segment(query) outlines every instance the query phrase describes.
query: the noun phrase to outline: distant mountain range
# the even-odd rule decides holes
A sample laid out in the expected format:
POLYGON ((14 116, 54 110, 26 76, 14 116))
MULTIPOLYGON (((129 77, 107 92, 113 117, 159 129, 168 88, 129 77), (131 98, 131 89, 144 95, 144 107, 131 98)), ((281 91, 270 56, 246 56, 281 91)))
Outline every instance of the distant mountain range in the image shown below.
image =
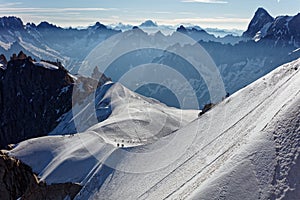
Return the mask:
MULTIPOLYGON (((109 37, 122 31, 134 28, 130 25, 118 24, 114 26, 106 26, 98 22, 94 25, 83 29, 71 28, 62 28, 47 22, 42 22, 37 25, 30 23, 24 25, 20 18, 14 17, 2 17, 0 20, 0 52, 7 57, 22 50, 26 54, 38 59, 59 60, 66 68, 75 73, 82 61, 93 48, 109 37)), ((218 42, 224 44, 236 44, 242 41, 249 39, 257 41, 262 40, 270 40, 278 45, 293 46, 299 49, 299 28, 297 28, 299 24, 299 14, 293 17, 285 16, 280 16, 274 19, 263 8, 259 8, 255 14, 249 25, 248 30, 244 32, 242 36, 222 30, 214 29, 203 29, 197 26, 181 26, 176 28, 160 25, 150 20, 146 21, 139 26, 140 28, 151 32, 166 28, 172 32, 176 31, 184 33, 198 41, 207 41, 218 42), (212 33, 222 32, 223 37, 217 37, 212 33)))
MULTIPOLYGON (((83 60, 92 49, 104 40, 120 32, 98 22, 94 25, 84 29, 77 29, 73 28, 65 29, 43 21, 40 25, 30 24, 24 25, 20 19, 15 17, 2 17, 0 21, 0 73, 0 95, 1 129, 0 140, 2 146, 39 135, 45 135, 52 131, 58 124, 57 120, 71 109, 71 88, 82 88, 82 84, 87 84, 85 78, 79 75, 75 76, 83 60), (18 56, 12 54, 22 51, 18 56), (41 59, 53 61, 41 61, 41 59), (31 74, 37 74, 34 78, 31 74), (57 103, 56 99, 61 99, 57 103), (13 135, 11 140, 9 135, 13 135)), ((214 60, 224 82, 226 92, 232 94, 266 74, 280 65, 300 57, 300 36, 299 32, 300 20, 300 15, 292 16, 282 16, 274 18, 269 15, 266 10, 259 8, 252 19, 246 32, 241 36, 230 36, 219 38, 196 26, 190 27, 181 26, 177 28, 176 33, 186 34, 199 42, 214 60)), ((121 71, 128 70, 136 66, 148 63, 153 63, 166 65, 178 70, 188 68, 187 63, 179 57, 170 53, 152 50, 148 51, 139 50, 126 55, 112 64, 112 68, 117 69, 105 72, 114 82, 118 81, 121 71)), ((205 82, 202 78, 195 79, 193 71, 185 70, 183 74, 195 89, 200 107, 195 109, 201 108, 210 101, 210 95, 205 82)), ((165 89, 158 85, 151 85, 140 88, 137 92, 142 95, 155 98, 170 106, 180 107, 165 89)), ((148 35, 139 29, 138 33, 142 33, 146 40, 150 42, 154 40, 159 43, 164 43, 168 37, 175 37, 176 34, 166 36, 161 33, 148 35)), ((176 90, 185 92, 186 87, 178 82, 176 90)), ((154 22, 149 21, 141 25, 149 27, 157 26, 154 22)), ((135 33, 125 32, 130 37, 135 37, 135 33)), ((92 80, 96 84, 98 80, 92 80)))

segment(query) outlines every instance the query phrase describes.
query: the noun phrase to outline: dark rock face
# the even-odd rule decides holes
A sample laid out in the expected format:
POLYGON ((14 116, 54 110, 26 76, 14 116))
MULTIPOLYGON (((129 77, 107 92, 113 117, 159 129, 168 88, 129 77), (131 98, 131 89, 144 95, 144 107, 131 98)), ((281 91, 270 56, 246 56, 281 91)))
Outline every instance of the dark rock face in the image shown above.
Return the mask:
POLYGON ((286 16, 277 17, 268 30, 267 34, 265 38, 275 40, 278 47, 279 44, 280 46, 285 45, 292 45, 296 47, 300 47, 300 31, 299 27, 300 23, 300 13, 294 17, 286 16))
POLYGON ((74 199, 74 198, 81 189, 83 187, 78 184, 70 183, 63 183, 48 185, 39 183, 36 187, 28 190, 22 197, 22 199, 27 200, 63 200, 67 198, 65 197, 70 197, 70 199, 74 199))
POLYGON ((103 24, 99 23, 101 22, 96 22, 95 25, 88 27, 91 29, 100 29, 98 30, 103 29, 104 30, 108 28, 103 24))
POLYGON ((23 25, 23 23, 20 18, 14 17, 3 17, 1 18, 0 19, 0 31, 2 31, 4 29, 8 29, 16 31, 21 30, 24 28, 23 25))
POLYGON ((20 197, 25 200, 34 200, 59 199, 63 200, 68 195, 72 200, 80 190, 81 190, 82 186, 72 183, 65 183, 48 185, 44 182, 40 182, 35 174, 33 173, 31 168, 19 160, 10 157, 4 153, 5 152, 0 151, 0 200, 14 200, 20 197))
MULTIPOLYGON (((56 127, 59 122, 58 120, 61 115, 69 111, 72 107, 72 95, 73 89, 80 90, 79 101, 93 91, 93 88, 97 87, 98 81, 90 78, 80 77, 75 79, 59 63, 51 62, 43 62, 39 63, 33 62, 31 58, 20 52, 18 56, 14 55, 7 65, 6 69, 0 68, 0 149, 11 143, 17 143, 27 139, 46 135, 56 127), (52 68, 43 66, 51 63, 52 68)), ((109 80, 104 76, 102 76, 101 84, 109 80)))
POLYGON ((211 109, 216 105, 212 103, 208 103, 210 104, 206 104, 198 115, 198 117, 202 116, 202 115, 211 109))
POLYGON ((247 31, 243 33, 243 36, 246 37, 253 38, 259 30, 260 31, 266 24, 271 23, 275 20, 274 19, 265 9, 261 8, 259 8, 255 13, 255 14, 248 27, 247 31))
POLYGON ((267 11, 260 7, 256 12, 248 27, 247 31, 243 33, 243 37, 254 39, 258 41, 264 40, 262 41, 269 44, 274 44, 271 46, 280 47, 291 46, 296 47, 300 47, 300 28, 299 30, 300 22, 300 13, 295 16, 279 16, 274 19, 274 18, 269 15, 267 11))
MULTIPOLYGON (((45 22, 42 22, 35 27, 38 29, 57 29, 61 30, 63 28, 60 28, 54 25, 44 21, 45 22)), ((33 25, 32 27, 34 27, 33 25)))
POLYGON ((16 59, 8 62, 7 69, 3 71, 0 82, 0 110, 1 114, 0 119, 1 123, 0 128, 0 146, 2 147, 10 143, 16 143, 28 138, 46 135, 50 131, 54 128, 56 124, 55 121, 64 113, 70 110, 72 103, 70 98, 74 81, 68 74, 68 73, 63 67, 56 70, 47 69, 43 67, 37 66, 27 58, 25 59, 16 59))
POLYGON ((300 37, 300 31, 299 27, 300 23, 300 13, 299 13, 290 20, 288 25, 289 25, 290 34, 296 36, 294 37, 299 39, 300 37))
POLYGON ((28 189, 30 187, 32 187, 37 184, 37 180, 35 176, 33 174, 30 167, 27 166, 15 159, 11 158, 4 154, 0 152, 0 199, 5 200, 14 200, 18 198, 24 194, 28 189))

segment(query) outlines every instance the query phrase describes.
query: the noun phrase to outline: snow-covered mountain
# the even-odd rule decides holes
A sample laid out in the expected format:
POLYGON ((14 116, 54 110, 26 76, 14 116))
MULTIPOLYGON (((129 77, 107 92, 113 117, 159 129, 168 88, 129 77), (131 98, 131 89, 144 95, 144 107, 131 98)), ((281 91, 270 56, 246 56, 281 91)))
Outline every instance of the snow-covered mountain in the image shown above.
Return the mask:
POLYGON ((148 20, 138 27, 127 26, 130 30, 122 32, 99 23, 82 29, 71 28, 67 29, 45 22, 38 24, 24 24, 18 17, 0 17, 0 70, 0 148, 12 143, 9 151, 0 152, 0 200, 3 191, 13 199, 38 194, 30 191, 36 188, 45 195, 56 189, 61 198, 90 199, 278 199, 293 200, 300 196, 299 170, 300 84, 299 15, 272 17, 264 9, 259 8, 250 23, 247 31, 241 36, 216 37, 198 26, 181 26, 168 35, 156 31, 163 26, 148 20), (13 180, 21 175, 35 187, 24 186, 24 180, 13 180), (198 116, 199 110, 181 110, 183 104, 193 109, 206 108, 198 116), (217 92, 212 92, 212 83, 217 83, 217 92), (9 194, 13 188, 17 191, 14 195, 9 194), (22 50, 18 55, 12 53, 22 50), (32 169, 37 175, 32 174, 32 169))
MULTIPOLYGON (((216 37, 200 27, 196 26, 179 26, 176 31, 167 36, 160 32, 153 34, 146 34, 152 31, 156 32, 163 25, 139 27, 143 31, 141 39, 150 43, 153 41, 164 44, 174 40, 176 33, 181 33, 190 37, 199 42, 210 55, 220 71, 227 92, 231 94, 235 92, 266 74, 280 65, 293 60, 299 57, 300 53, 298 45, 299 35, 297 28, 300 24, 298 15, 273 18, 264 9, 259 8, 250 23, 248 29, 241 37, 235 36, 216 37)), ((10 56, 15 49, 20 50, 26 47, 24 51, 27 55, 34 57, 44 57, 44 59, 61 61, 68 70, 76 74, 88 54, 100 43, 107 38, 120 32, 107 27, 99 22, 85 29, 65 29, 52 25, 47 22, 43 22, 37 26, 33 24, 28 24, 22 28, 22 22, 17 18, 3 18, 3 24, 7 24, 10 20, 14 22, 13 31, 9 30, 9 26, 5 26, 0 44, 3 48, 3 53, 10 56)), ((108 76, 114 81, 118 81, 124 70, 128 70, 138 65, 150 63, 161 64, 167 65, 174 69, 182 68, 182 66, 189 68, 188 64, 175 55, 171 55, 166 51, 158 51, 153 50, 143 50, 132 52, 121 57, 115 60, 112 64, 115 69, 119 69, 112 73, 108 72, 108 76)), ((137 91, 140 94, 156 98, 170 106, 180 107, 171 101, 168 95, 161 94, 156 96, 150 95, 151 91, 165 91, 164 89, 158 87, 154 88, 143 88, 137 91)), ((193 87, 198 88, 202 91, 198 96, 201 108, 210 101, 209 95, 204 81, 200 81, 193 87)), ((135 32, 129 29, 123 35, 129 35, 135 32)), ((172 48, 171 45, 166 45, 165 49, 172 48)), ((194 77, 193 72, 186 77, 194 77)), ((124 45, 133 45, 124 43, 124 45)))
POLYGON ((233 34, 225 34, 221 37, 213 33, 218 30, 214 29, 202 29, 201 27, 197 26, 192 26, 186 27, 182 25, 179 27, 178 27, 176 31, 183 33, 189 36, 195 40, 197 41, 201 41, 210 42, 208 41, 214 42, 218 42, 224 44, 231 44, 233 45, 239 43, 239 42, 245 40, 241 37, 232 35, 233 34))
POLYGON ((211 34, 209 34, 203 29, 197 26, 193 27, 184 27, 183 25, 176 29, 178 30, 176 31, 186 34, 197 41, 201 40, 206 41, 213 41, 215 38, 215 36, 211 34))
POLYGON ((4 17, 0 19, 0 53, 8 57, 16 52, 22 51, 36 59, 59 60, 67 69, 76 71, 87 54, 101 42, 112 35, 121 32, 119 31, 110 29, 98 22, 94 25, 84 29, 69 28, 67 29, 56 26, 47 22, 42 22, 37 25, 30 23, 24 25, 20 18, 14 17, 4 17))
POLYGON ((146 21, 139 25, 139 27, 158 27, 157 23, 152 21, 153 20, 146 20, 146 21))
MULTIPOLYGON (((242 37, 229 35, 222 37, 216 37, 205 30, 197 26, 182 26, 178 27, 176 32, 184 33, 200 43, 211 56, 219 69, 221 73, 227 92, 232 93, 261 77, 282 64, 293 60, 299 57, 300 53, 299 48, 299 15, 293 16, 280 16, 274 19, 263 8, 259 8, 251 21, 247 30, 242 37)), ((42 58, 48 60, 58 60, 70 71, 75 74, 77 73, 87 55, 98 45, 103 41, 113 35, 121 32, 107 27, 99 22, 85 29, 76 29, 72 28, 66 29, 58 27, 47 22, 43 22, 39 25, 31 24, 24 25, 20 19, 13 17, 2 17, 3 24, 0 28, 0 52, 8 57, 14 53, 21 50, 34 58, 42 58), (14 25, 9 27, 8 23, 14 25)), ((174 66, 179 65, 178 59, 170 57, 162 52, 156 53, 156 57, 153 58, 146 53, 141 56, 139 52, 127 56, 125 60, 117 60, 114 64, 127 69, 136 64, 136 60, 143 64, 151 62, 174 66)), ((164 41, 169 39, 175 33, 166 36, 157 30, 164 25, 158 25, 158 27, 140 27, 147 32, 158 32, 155 34, 150 34, 148 40, 164 41)), ((118 81, 117 74, 108 74, 114 81, 118 81)), ((201 99, 201 106, 208 102, 208 98, 201 99)), ((197 85, 199 88, 203 88, 205 83, 197 85)), ((170 102, 163 102, 169 105, 175 105, 170 102)), ((139 92, 143 95, 147 95, 146 92, 139 92)), ((132 29, 130 25, 125 27, 132 29)), ((182 63, 186 68, 186 64, 182 63)))
POLYGON ((106 141, 110 141, 111 144, 116 145, 115 139, 119 144, 121 140, 125 146, 132 146, 128 141, 135 141, 140 144, 143 144, 165 136, 175 131, 196 118, 199 112, 198 110, 181 110, 167 106, 154 99, 144 97, 135 93, 118 83, 107 82, 107 83, 97 89, 96 93, 90 95, 83 104, 77 105, 70 111, 62 116, 58 125, 49 135, 73 134, 79 132, 90 131, 101 132, 106 141), (93 119, 96 112, 95 120, 93 119))
MULTIPOLYGON (((284 199, 293 200, 299 198, 299 149, 300 141, 299 132, 300 72, 299 74, 300 60, 298 59, 280 67, 224 100, 208 112, 189 124, 173 133, 168 134, 140 145, 132 144, 130 148, 121 148, 114 144, 120 139, 116 134, 117 126, 109 126, 104 137, 103 132, 107 124, 99 124, 93 128, 78 134, 61 136, 50 136, 28 140, 21 143, 15 148, 7 153, 11 156, 15 156, 30 166, 44 180, 49 183, 79 182, 83 187, 74 199, 221 199, 284 199)), ((138 100, 138 96, 128 92, 120 85, 111 85, 117 89, 117 94, 123 94, 126 98, 138 100)), ((134 133, 134 128, 140 125, 136 124, 121 129, 138 137, 143 136, 144 132, 134 133)), ((122 118, 124 112, 115 110, 110 123, 122 118)), ((127 109, 127 114, 136 116, 137 109, 127 109)), ((153 127, 156 123, 160 128, 160 123, 154 122, 153 127)))
MULTIPOLYGON (((196 26, 188 27, 181 26, 173 34, 166 36, 160 32, 150 35, 139 29, 123 33, 134 41, 136 36, 149 44, 154 43, 165 45, 163 50, 150 49, 134 51, 120 57, 113 62, 110 69, 105 72, 115 82, 119 81, 121 76, 136 66, 150 63, 169 66, 183 74, 188 81, 193 87, 200 106, 190 108, 197 109, 212 101, 205 81, 192 70, 188 62, 176 55, 164 50, 177 48, 174 42, 170 45, 170 41, 176 41, 179 32, 194 37, 209 54, 218 68, 225 87, 226 92, 232 94, 266 74, 282 64, 298 58, 300 54, 299 48, 295 47, 294 43, 290 43, 292 37, 297 42, 300 36, 294 26, 299 25, 298 15, 293 17, 277 17, 270 26, 277 30, 285 20, 290 19, 287 27, 289 31, 282 31, 290 37, 277 37, 277 32, 270 29, 267 36, 262 38, 257 42, 252 40, 242 41, 234 45, 216 41, 214 36, 209 34, 201 28, 196 26), (285 41, 284 45, 279 45, 280 41, 285 41), (134 34, 138 32, 138 36, 134 34), (204 40, 205 37, 210 37, 204 40)), ((47 60, 54 60, 69 62, 66 68, 76 73, 86 55, 98 44, 104 39, 121 32, 108 28, 99 22, 85 29, 65 29, 51 24, 47 22, 43 22, 38 25, 32 24, 23 24, 21 20, 15 17, 3 17, 0 21, 0 33, 0 51, 9 56, 13 55, 16 49, 24 49, 24 53, 31 57, 32 59, 42 57, 47 60)), ((1 88, 6 91, 4 96, 6 100, 1 102, 16 102, 12 105, 3 107, 11 118, 8 124, 5 119, 1 126, 3 135, 12 135, 15 140, 8 141, 0 140, 4 145, 17 142, 37 134, 44 135, 52 131, 60 121, 55 121, 71 109, 71 104, 66 103, 64 108, 60 110, 58 114, 51 114, 51 120, 46 122, 52 126, 40 126, 38 133, 29 128, 24 131, 21 126, 15 126, 16 117, 24 113, 11 114, 10 109, 14 110, 20 101, 13 98, 20 92, 26 91, 26 98, 21 101, 24 106, 28 104, 28 109, 33 108, 29 102, 33 95, 29 88, 36 89, 36 85, 23 78, 30 77, 30 73, 21 67, 23 63, 14 61, 18 69, 22 69, 20 73, 27 72, 27 76, 17 76, 18 70, 11 72, 9 77, 14 77, 20 87, 15 85, 16 90, 1 88), (22 87, 24 82, 29 85, 33 87, 22 87), (20 137, 18 140, 14 136, 17 132, 20 137), (18 129, 11 127, 20 127, 18 129)), ((170 106, 180 107, 171 94, 166 92, 166 89, 158 85, 140 88, 135 91, 142 95, 155 98, 170 106)), ((256 24, 261 29, 266 23, 270 23, 270 17, 264 9, 258 9, 249 29, 254 30, 256 24), (265 17, 267 22, 260 22, 265 17)), ((187 85, 177 80, 173 80, 168 83, 179 93, 187 96, 187 85)), ((0 75, 2 75, 7 63, 4 55, 0 57, 0 75)), ((31 111, 26 113, 31 116, 29 121, 35 122, 35 112, 31 111)), ((43 86, 38 89, 40 96, 43 96, 42 90, 47 87, 46 81, 43 86)), ((141 77, 146 80, 150 77, 145 72, 141 77)), ((123 40, 123 48, 135 43, 126 44, 126 40, 123 40)), ((13 78, 9 78, 9 85, 14 84, 13 78)), ((71 102, 71 93, 66 101, 71 102)), ((35 63, 28 64, 34 69, 35 63)), ((117 46, 110 45, 110 50, 117 46)), ((58 84, 60 89, 65 86, 58 84)), ((5 77, 1 82, 6 81, 5 77)), ((6 73, 13 69, 8 69, 6 73)), ((63 81, 58 78, 58 82, 63 81)))
MULTIPOLYGON (((158 31, 162 31, 161 32, 166 35, 169 35, 176 31, 176 29, 180 27, 182 25, 187 28, 191 28, 192 29, 193 27, 199 29, 200 27, 197 25, 190 24, 172 25, 162 25, 152 21, 153 20, 146 20, 145 22, 141 23, 138 27, 147 32, 154 33, 158 31), (144 26, 147 25, 149 26, 144 26)), ((229 29, 211 28, 200 28, 202 29, 206 31, 208 33, 221 38, 228 36, 240 36, 242 35, 244 31, 243 30, 235 29, 229 29)), ((109 27, 116 30, 127 31, 133 28, 135 26, 133 25, 120 23, 110 24, 107 26, 109 27)))
POLYGON ((280 16, 273 18, 267 11, 260 7, 256 12, 248 27, 247 31, 243 33, 244 38, 245 37, 251 38, 257 42, 261 40, 272 41, 273 45, 278 47, 291 45, 296 48, 300 48, 300 32, 299 28, 300 18, 300 13, 294 16, 280 16))
POLYGON ((243 33, 243 36, 246 37, 252 38, 260 31, 264 30, 263 33, 265 33, 271 24, 274 20, 274 19, 266 10, 262 8, 258 8, 258 9, 255 13, 249 25, 247 30, 243 33))

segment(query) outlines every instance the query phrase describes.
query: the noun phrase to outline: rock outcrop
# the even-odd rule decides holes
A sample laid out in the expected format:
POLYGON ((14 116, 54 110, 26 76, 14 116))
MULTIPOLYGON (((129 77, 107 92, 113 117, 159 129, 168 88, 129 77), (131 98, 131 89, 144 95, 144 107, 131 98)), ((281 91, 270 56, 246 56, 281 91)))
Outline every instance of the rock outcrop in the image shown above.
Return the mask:
POLYGON ((28 189, 28 188, 33 187, 38 183, 36 176, 33 175, 31 168, 25 165, 18 160, 11 158, 4 154, 5 153, 0 152, 0 199, 5 200, 16 199, 23 195, 28 189))
POLYGON ((40 66, 30 60, 22 51, 21 53, 8 62, 7 69, 3 70, 0 80, 0 122, 0 147, 3 147, 8 144, 12 143, 16 143, 28 138, 46 135, 49 132, 54 128, 56 124, 55 121, 64 113, 70 110, 72 104, 71 97, 74 81, 72 78, 64 68, 59 68, 55 70, 40 66))
POLYGON ((67 197, 73 199, 76 195, 82 188, 80 185, 73 183, 65 183, 48 185, 44 182, 40 182, 35 174, 33 173, 31 168, 19 160, 12 158, 5 154, 5 152, 0 151, 0 200, 14 200, 22 197, 22 200, 48 200, 53 199, 57 200, 59 199, 63 200, 67 197))
POLYGON ((77 101, 79 101, 91 93, 98 83, 102 84, 109 80, 103 75, 99 81, 91 78, 81 77, 76 77, 72 75, 58 62, 40 61, 42 62, 34 62, 31 57, 27 57, 22 51, 18 55, 14 55, 8 63, 6 68, 0 68, 0 148, 5 148, 8 144, 20 142, 27 139, 46 135, 56 127, 61 116, 72 108, 73 101, 72 96, 73 90, 77 90, 78 97, 77 101))
POLYGON ((263 41, 268 44, 272 44, 272 46, 279 47, 292 46, 298 48, 300 47, 300 31, 299 27, 300 19, 300 13, 294 16, 280 16, 273 18, 267 11, 260 7, 256 12, 248 27, 247 31, 243 32, 243 37, 253 39, 257 42, 259 41, 263 41))
POLYGON ((243 35, 245 37, 253 38, 257 33, 259 31, 265 26, 268 24, 272 23, 274 20, 274 19, 266 10, 262 8, 258 8, 258 9, 255 13, 255 14, 250 23, 248 27, 247 31, 244 32, 243 35))

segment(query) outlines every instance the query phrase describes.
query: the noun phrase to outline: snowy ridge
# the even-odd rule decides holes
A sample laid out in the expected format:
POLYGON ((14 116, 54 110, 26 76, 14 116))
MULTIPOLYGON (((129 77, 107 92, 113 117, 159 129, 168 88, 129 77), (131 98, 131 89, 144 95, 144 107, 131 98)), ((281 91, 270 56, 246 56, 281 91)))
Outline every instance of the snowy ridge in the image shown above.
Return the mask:
MULTIPOLYGON (((137 94, 131 91, 119 83, 108 82, 101 87, 96 92, 96 97, 93 93, 88 97, 86 101, 80 105, 76 104, 74 108, 60 119, 60 124, 48 135, 57 135, 88 131, 94 131, 99 133, 110 141, 118 141, 117 143, 113 142, 115 146, 121 140, 139 141, 139 143, 148 143, 144 141, 147 137, 148 140, 167 135, 185 125, 196 118, 199 112, 198 110, 181 110, 169 107, 155 100, 137 94), (97 121, 93 120, 94 112, 96 109, 97 121), (150 137, 152 133, 156 133, 154 138, 150 137), (77 127, 74 126, 74 120, 77 126, 77 127)), ((127 142, 125 146, 131 146, 133 145, 127 142)))
POLYGON ((42 62, 34 62, 35 65, 41 67, 43 67, 47 69, 53 70, 57 70, 60 69, 56 66, 46 62, 40 61, 42 62))
MULTIPOLYGON (((94 175, 94 171, 98 172, 97 169, 102 166, 102 162, 119 146, 129 147, 142 145, 146 143, 152 142, 177 130, 191 121, 197 118, 199 110, 182 110, 168 107, 153 99, 146 98, 131 91, 120 84, 109 82, 99 88, 95 99, 96 103, 96 112, 106 116, 97 116, 107 120, 94 124, 90 119, 92 115, 92 108, 95 104, 93 101, 86 104, 78 105, 74 108, 80 110, 74 118, 71 111, 62 117, 61 122, 51 134, 65 134, 62 136, 52 136, 33 139, 22 142, 14 152, 24 159, 26 163, 33 167, 33 170, 38 173, 40 177, 50 183, 61 183, 67 181, 72 182, 76 182, 84 184, 88 179, 94 175), (71 135, 64 135, 70 132, 74 133, 77 130, 71 122, 75 117, 78 122, 79 129, 86 132, 71 135), (82 172, 74 176, 78 171, 82 172), (26 148, 30 146, 30 150, 26 148), (93 149, 86 149, 90 147, 93 149)), ((91 94, 90 98, 94 97, 91 94)))
POLYGON ((295 170, 299 169, 299 145, 300 141, 299 132, 300 75, 299 71, 300 59, 282 66, 226 99, 201 117, 170 135, 163 137, 154 143, 126 149, 129 154, 124 154, 123 150, 108 144, 92 130, 72 136, 56 136, 40 138, 26 141, 21 143, 9 153, 28 164, 45 179, 49 182, 70 181, 82 183, 84 187, 75 199, 183 199, 187 198, 196 199, 266 199, 272 196, 276 199, 281 199, 286 196, 291 200, 298 196, 295 189, 299 174, 295 170), (172 151, 164 151, 163 147, 169 145, 173 135, 176 135, 172 150, 181 149, 186 140, 190 139, 192 131, 196 133, 192 143, 183 154, 164 168, 158 168, 170 156, 174 155, 172 151), (140 173, 129 173, 139 170, 147 169, 148 165, 157 166, 157 170, 140 173), (154 157, 147 157, 147 153, 153 151, 160 152, 154 157), (143 159, 134 153, 144 153, 143 159), (109 166, 102 164, 111 162, 114 164, 109 166))

